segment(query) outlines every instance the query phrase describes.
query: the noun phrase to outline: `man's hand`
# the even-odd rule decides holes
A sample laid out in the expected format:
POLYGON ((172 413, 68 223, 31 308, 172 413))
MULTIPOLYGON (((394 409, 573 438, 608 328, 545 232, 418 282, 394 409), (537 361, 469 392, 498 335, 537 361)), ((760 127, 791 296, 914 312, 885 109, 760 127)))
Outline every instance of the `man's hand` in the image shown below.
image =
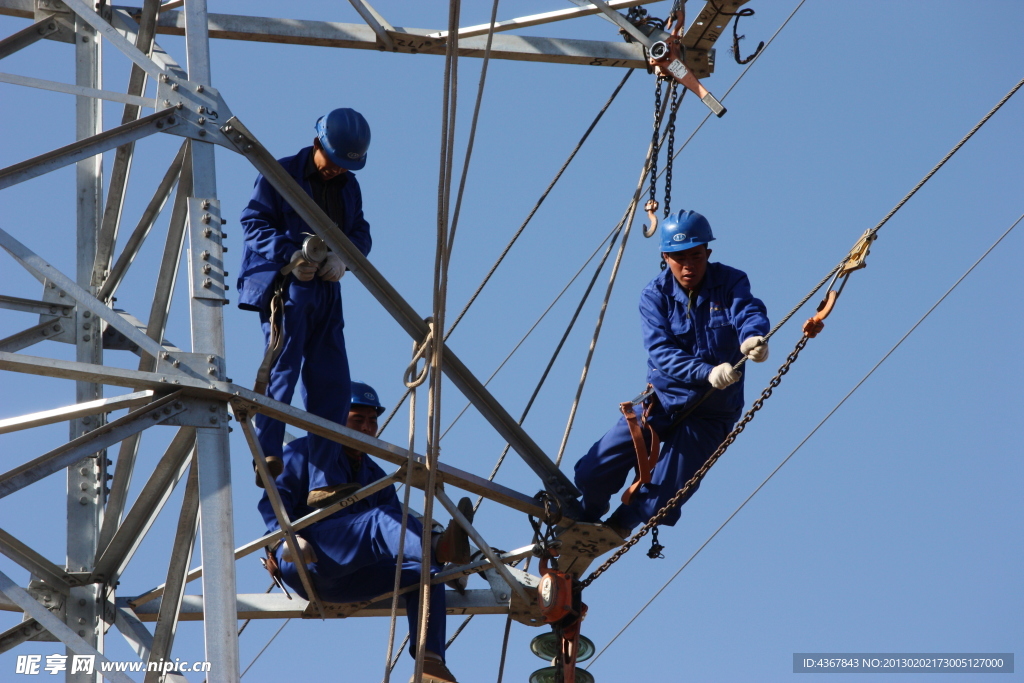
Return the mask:
POLYGON ((329 252, 317 271, 317 275, 326 282, 335 282, 340 280, 346 270, 346 268, 341 261, 339 257, 332 252, 329 252))
POLYGON ((734 369, 730 363, 723 363, 713 368, 708 378, 711 385, 716 389, 721 390, 738 381, 742 375, 734 369))
MULTIPOLYGON (((312 546, 301 536, 297 536, 299 551, 304 564, 308 564, 317 562, 317 556, 312 546)), ((294 555, 291 547, 291 543, 285 538, 285 548, 281 558, 284 561, 295 563, 294 555)))
POLYGON ((302 250, 296 250, 293 254, 290 261, 291 271, 297 280, 305 282, 312 280, 317 272, 317 264, 312 263, 304 259, 302 250))
POLYGON ((750 337, 743 341, 740 347, 740 352, 750 360, 757 363, 764 362, 769 357, 769 351, 767 343, 762 336, 750 337))

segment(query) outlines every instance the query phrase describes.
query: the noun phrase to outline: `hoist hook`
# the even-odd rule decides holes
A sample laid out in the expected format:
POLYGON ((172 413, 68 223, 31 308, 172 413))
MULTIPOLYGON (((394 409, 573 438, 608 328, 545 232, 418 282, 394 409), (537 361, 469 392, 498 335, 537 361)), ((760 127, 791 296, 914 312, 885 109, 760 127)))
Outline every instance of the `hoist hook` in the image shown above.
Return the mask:
POLYGON ((838 297, 838 292, 835 290, 829 290, 823 299, 819 304, 816 314, 805 322, 802 329, 805 337, 812 338, 816 337, 824 328, 824 320, 831 312, 838 297))
POLYGON ((659 220, 656 213, 659 207, 658 201, 651 199, 645 205, 645 210, 649 216, 650 226, 646 225, 643 226, 643 233, 645 237, 650 238, 656 234, 658 227, 659 220))

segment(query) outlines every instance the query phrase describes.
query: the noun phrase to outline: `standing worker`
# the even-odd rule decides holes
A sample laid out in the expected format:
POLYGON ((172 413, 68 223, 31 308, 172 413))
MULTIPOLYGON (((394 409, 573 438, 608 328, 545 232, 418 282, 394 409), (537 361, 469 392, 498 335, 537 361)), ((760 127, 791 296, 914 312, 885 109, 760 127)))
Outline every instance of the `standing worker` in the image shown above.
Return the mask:
MULTIPOLYGON (((303 250, 305 239, 313 232, 264 176, 258 175, 250 201, 240 216, 245 240, 238 286, 240 309, 258 311, 268 348, 255 389, 282 403, 290 403, 297 381, 301 374, 306 411, 343 425, 347 419, 350 378, 343 329, 344 325, 340 284, 345 268, 338 256, 329 251, 319 264, 306 259, 303 250)), ((314 144, 278 161, 365 256, 371 249, 370 227, 363 215, 361 191, 353 172, 365 166, 371 131, 363 116, 350 108, 338 108, 316 121, 314 144)), ((329 440, 309 435, 309 480, 313 491, 335 483, 328 464, 337 461, 341 446, 329 440)), ((281 472, 284 423, 257 414, 254 426, 272 474, 281 472)))
MULTIPOLYGON (((299 531, 297 538, 303 561, 309 566, 313 586, 321 598, 330 602, 355 602, 373 599, 392 590, 399 547, 404 548, 400 586, 407 587, 420 581, 422 523, 410 513, 403 542, 401 527, 402 509, 394 485, 389 486, 299 531)), ((311 436, 292 440, 284 449, 284 470, 276 479, 283 507, 290 520, 295 520, 351 495, 361 488, 387 476, 380 466, 366 454, 346 446, 339 458, 340 479, 331 489, 332 496, 309 505, 306 459, 311 436)), ((423 683, 457 683, 445 663, 446 617, 444 584, 431 586, 424 661, 423 683)), ((377 435, 379 414, 384 411, 373 388, 360 382, 353 382, 347 424, 349 428, 373 437, 377 435)), ((432 566, 436 573, 445 563, 467 564, 470 560, 470 547, 467 533, 453 519, 444 533, 432 535, 432 566)), ((301 583, 291 550, 286 543, 280 543, 271 554, 279 568, 281 579, 304 598, 309 600, 301 583)), ((419 592, 414 590, 404 594, 410 632, 410 653, 414 655, 417 641, 419 592)), ((280 528, 268 497, 265 493, 258 506, 270 533, 280 528)), ((473 508, 469 498, 462 498, 458 507, 472 522, 473 508)))
MULTIPOLYGON (((610 498, 623 487, 630 470, 636 467, 638 476, 606 523, 625 538, 637 526, 647 522, 683 487, 723 441, 740 416, 744 403, 742 374, 732 368, 743 357, 762 363, 769 355, 764 338, 770 327, 764 303, 752 296, 747 275, 740 270, 708 260, 712 252, 707 243, 715 239, 707 219, 695 211, 682 210, 665 219, 659 230, 664 270, 643 289, 640 300, 641 327, 648 356, 648 394, 638 417, 629 401, 620 405, 624 415, 575 465, 575 483, 582 493, 582 521, 597 521, 608 511, 610 498)), ((680 515, 679 505, 667 514, 662 523, 673 526, 680 515)))

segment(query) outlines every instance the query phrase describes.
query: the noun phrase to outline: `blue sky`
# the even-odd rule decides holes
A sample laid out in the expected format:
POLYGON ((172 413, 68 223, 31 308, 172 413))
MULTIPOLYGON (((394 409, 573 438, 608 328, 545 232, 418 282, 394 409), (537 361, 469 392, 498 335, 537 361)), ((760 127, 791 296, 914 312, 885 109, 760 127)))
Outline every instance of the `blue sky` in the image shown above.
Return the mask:
MULTIPOLYGON (((1022 317, 1018 276, 1024 237, 1015 229, 718 535, 590 669, 597 680, 789 681, 793 652, 1019 652, 1023 650, 1021 447, 1019 437, 1022 317)), ((704 212, 717 235, 713 259, 744 269, 776 322, 1024 75, 1024 7, 1015 2, 843 3, 808 0, 726 100, 728 115, 708 121, 675 162, 673 206, 704 212)), ((1018 94, 884 227, 863 271, 855 272, 820 338, 812 341, 763 410, 709 475, 675 527, 661 533, 666 559, 647 560, 646 541, 587 590, 584 633, 602 648, 863 376, 1024 211, 1024 95, 1018 94)), ((279 157, 310 143, 314 119, 336 105, 363 111, 374 130, 368 165, 358 175, 375 241, 371 259, 418 311, 429 314, 434 248, 443 57, 214 40, 213 81, 235 114, 279 157)), ((632 77, 449 343, 477 376, 488 377, 622 215, 632 193, 650 137, 653 82, 641 71, 632 77)), ((453 259, 448 306, 459 311, 625 72, 619 69, 492 61, 453 259)), ((639 216, 626 250, 565 458, 568 467, 615 421, 617 404, 643 389, 645 365, 635 304, 640 290, 657 272, 657 246, 639 233, 639 216)), ((386 619, 291 622, 243 680, 270 681, 293 675, 376 682, 383 672, 386 619)), ((66 273, 74 268, 74 171, 65 169, 0 193, 3 227, 66 273)), ((352 375, 375 386, 389 408, 400 395, 411 341, 352 277, 342 280, 352 375)), ((2 167, 72 141, 74 98, 1 84, 2 167)), ((607 267, 524 427, 549 454, 557 452, 608 277, 607 267)), ((589 267, 489 386, 512 414, 519 415, 583 290, 589 267)), ((5 529, 59 563, 63 559, 64 479, 56 476, 0 501, 5 529)), ((478 616, 449 651, 449 665, 465 682, 496 678, 504 618, 478 616)), ((443 440, 443 460, 486 477, 504 443, 472 409, 443 440)), ((220 148, 216 164, 233 281, 242 249, 237 220, 256 174, 243 158, 220 148)), ((121 595, 135 594, 162 582, 182 491, 178 490, 122 580, 121 595)), ((0 419, 72 402, 71 383, 4 374, 0 419)), ((226 307, 229 376, 250 386, 263 350, 256 315, 226 307)), ((125 223, 133 225, 181 140, 150 138, 139 144, 125 223)), ((238 430, 232 435, 236 546, 262 533, 247 450, 238 430)), ((212 12, 359 22, 348 3, 224 2, 211 2, 212 12)), ((73 57, 67 44, 40 43, 3 61, 3 71, 64 81, 73 80, 73 57)), ((145 318, 168 210, 118 295, 118 306, 145 318)), ((485 503, 477 525, 492 545, 511 549, 531 541, 524 516, 485 503)), ((375 7, 396 26, 445 28, 448 3, 378 1, 375 7)), ((4 470, 61 444, 67 432, 59 426, 2 437, 4 470)), ((810 305, 772 340, 770 362, 746 369, 748 404, 795 344, 810 305)), ((753 1, 756 16, 742 20, 743 54, 773 34, 797 4, 753 1)), ((504 681, 523 681, 542 664, 527 648, 538 631, 514 623, 504 681)), ((521 34, 618 40, 612 25, 594 17, 522 30, 521 34)), ((458 163, 460 167, 481 61, 460 59, 458 163)), ((37 282, 8 258, 0 269, 0 294, 38 298, 37 282)), ((743 69, 731 60, 726 33, 708 89, 721 97, 743 69)), ((280 624, 253 622, 240 639, 241 663, 249 664, 280 624)), ((539 487, 528 468, 512 454, 497 481, 531 495, 539 487)), ((166 429, 146 432, 136 492, 171 435, 166 429)), ((239 592, 265 591, 267 576, 252 556, 237 563, 239 592)), ((180 627, 174 655, 202 660, 202 629, 189 622, 180 627)), ((189 335, 185 290, 180 286, 167 337, 183 347, 189 335)), ((680 107, 677 139, 686 139, 706 114, 695 97, 680 107)), ((104 75, 110 89, 123 89, 128 61, 107 48, 104 75)), ((555 0, 501 4, 498 19, 561 8, 555 0)), ((0 671, 13 671, 15 654, 57 652, 51 643, 35 643, 0 655, 0 671)), ((35 323, 25 314, 2 311, 0 337, 35 323)), ((446 383, 441 407, 448 425, 465 403, 446 383)), ((489 1, 464 6, 462 26, 486 22, 489 1)), ((71 359, 71 346, 39 345, 28 353, 71 359)), ((107 637, 111 659, 133 657, 114 630, 107 637)), ((158 41, 184 64, 184 40, 162 35, 158 41)), ((405 410, 382 438, 405 443, 405 410)), ((26 20, 0 16, 0 36, 22 29, 26 20)), ((0 569, 23 583, 28 574, 2 557, 0 569)), ((134 368, 133 356, 110 351, 109 364, 134 368)), ((107 104, 106 125, 118 125, 121 106, 107 104)), ((394 680, 408 677, 412 659, 404 657, 394 680)))

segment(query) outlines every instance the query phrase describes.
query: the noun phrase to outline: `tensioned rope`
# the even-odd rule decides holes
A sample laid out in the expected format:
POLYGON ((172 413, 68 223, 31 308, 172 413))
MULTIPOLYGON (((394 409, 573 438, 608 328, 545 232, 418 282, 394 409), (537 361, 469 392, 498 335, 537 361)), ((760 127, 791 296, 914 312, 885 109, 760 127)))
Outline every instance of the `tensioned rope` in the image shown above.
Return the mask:
POLYGON ((744 507, 814 435, 867 380, 971 273, 1010 233, 1024 218, 1023 213, 965 272, 912 326, 825 416, 797 445, 778 465, 695 551, 665 583, 591 660, 586 668, 590 668, 600 657, 636 620, 744 507))
MULTIPOLYGON (((461 5, 459 0, 450 0, 442 106, 441 150, 439 166, 437 226, 431 331, 432 337, 443 333, 446 307, 449 254, 453 227, 449 222, 449 213, 457 104, 458 48, 458 28, 461 5)), ((421 573, 420 578, 418 627, 413 680, 417 683, 422 680, 426 648, 428 619, 432 606, 430 602, 432 557, 432 545, 431 532, 438 462, 440 453, 439 444, 444 343, 433 343, 430 347, 430 368, 427 413, 426 483, 424 488, 423 529, 421 536, 421 573)))
MULTIPOLYGON (((680 503, 685 497, 703 478, 709 470, 740 434, 770 396, 808 341, 809 337, 803 336, 763 392, 718 448, 684 486, 638 531, 606 561, 581 582, 582 587, 587 587, 661 522, 670 510, 680 503)), ((862 238, 874 239, 878 232, 907 201, 979 130, 1024 84, 1022 78, 915 186, 875 227, 866 232, 862 238)), ((849 258, 848 254, 808 296, 764 337, 767 341, 831 276, 839 271, 849 258)), ((735 368, 741 367, 746 360, 742 358, 735 368)))

